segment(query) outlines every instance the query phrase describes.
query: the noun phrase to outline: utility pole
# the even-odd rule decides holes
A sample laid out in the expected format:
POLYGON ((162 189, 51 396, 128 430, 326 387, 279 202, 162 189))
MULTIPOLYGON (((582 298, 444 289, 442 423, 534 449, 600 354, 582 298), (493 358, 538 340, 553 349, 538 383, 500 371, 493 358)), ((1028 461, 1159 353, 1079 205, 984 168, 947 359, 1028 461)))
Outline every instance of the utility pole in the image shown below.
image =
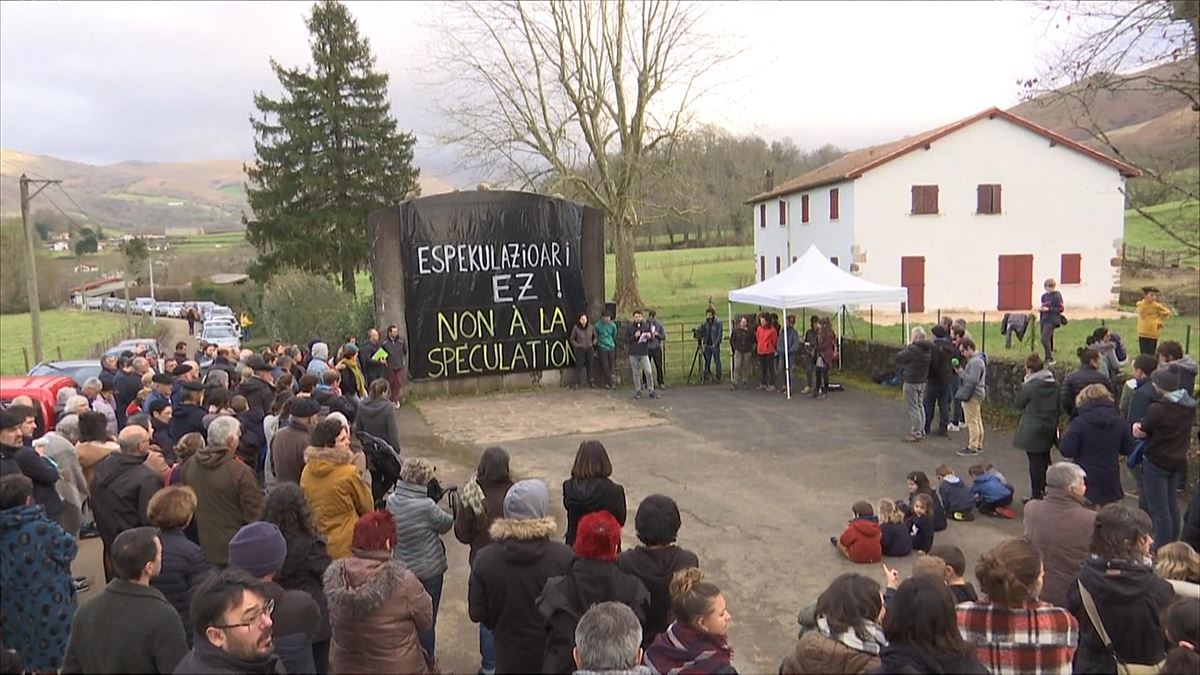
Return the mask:
POLYGON ((39 364, 43 359, 43 349, 40 316, 40 298, 38 289, 34 238, 35 234, 29 215, 29 201, 50 185, 62 182, 58 180, 32 180, 23 174, 19 177, 22 221, 25 237, 27 296, 31 317, 31 331, 34 360, 39 364), (30 183, 41 184, 32 195, 28 194, 30 183))

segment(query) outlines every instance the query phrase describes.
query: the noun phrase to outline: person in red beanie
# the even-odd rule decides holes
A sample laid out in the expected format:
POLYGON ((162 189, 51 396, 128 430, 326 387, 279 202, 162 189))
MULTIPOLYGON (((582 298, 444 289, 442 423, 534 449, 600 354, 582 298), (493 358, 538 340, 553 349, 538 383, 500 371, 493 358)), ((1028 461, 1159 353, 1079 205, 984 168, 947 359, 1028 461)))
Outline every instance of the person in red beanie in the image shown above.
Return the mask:
POLYGON ((830 538, 844 556, 855 563, 874 563, 882 560, 882 534, 880 526, 870 503, 860 500, 853 505, 852 512, 854 517, 839 538, 830 538))
POLYGON ((545 621, 548 637, 542 672, 572 672, 575 667, 573 656, 575 630, 581 617, 592 605, 612 601, 628 605, 643 626, 651 597, 641 580, 620 570, 617 564, 621 535, 621 526, 613 515, 606 511, 598 511, 581 517, 573 546, 575 557, 564 576, 552 577, 546 583, 538 603, 538 609, 545 621))

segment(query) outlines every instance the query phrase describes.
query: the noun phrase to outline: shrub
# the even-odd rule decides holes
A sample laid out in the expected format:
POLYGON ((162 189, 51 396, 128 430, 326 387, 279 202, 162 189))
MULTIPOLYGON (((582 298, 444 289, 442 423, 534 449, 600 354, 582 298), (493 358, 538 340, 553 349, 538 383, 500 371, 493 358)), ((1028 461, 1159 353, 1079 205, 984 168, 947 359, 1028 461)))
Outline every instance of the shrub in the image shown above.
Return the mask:
POLYGON ((304 344, 316 338, 326 341, 335 349, 346 335, 363 335, 373 321, 373 307, 370 299, 358 301, 351 295, 343 291, 327 277, 296 271, 289 271, 275 276, 267 283, 262 295, 260 315, 257 322, 271 338, 304 344))

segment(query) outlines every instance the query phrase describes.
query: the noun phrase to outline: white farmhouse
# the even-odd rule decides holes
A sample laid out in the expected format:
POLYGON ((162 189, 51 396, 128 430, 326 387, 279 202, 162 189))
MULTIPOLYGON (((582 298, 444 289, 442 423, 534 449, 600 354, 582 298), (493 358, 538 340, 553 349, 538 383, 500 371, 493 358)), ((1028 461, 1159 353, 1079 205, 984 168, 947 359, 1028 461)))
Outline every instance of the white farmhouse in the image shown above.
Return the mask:
POLYGON ((957 122, 887 144, 855 151, 822 167, 765 190, 748 201, 753 210, 757 275, 761 281, 781 271, 814 244, 837 265, 870 281, 909 289, 909 312, 944 310, 1029 310, 1035 308, 1045 279, 1057 279, 1068 308, 1100 308, 1114 304, 1124 223, 1124 179, 1138 175, 1136 169, 1006 111, 992 108, 957 122))

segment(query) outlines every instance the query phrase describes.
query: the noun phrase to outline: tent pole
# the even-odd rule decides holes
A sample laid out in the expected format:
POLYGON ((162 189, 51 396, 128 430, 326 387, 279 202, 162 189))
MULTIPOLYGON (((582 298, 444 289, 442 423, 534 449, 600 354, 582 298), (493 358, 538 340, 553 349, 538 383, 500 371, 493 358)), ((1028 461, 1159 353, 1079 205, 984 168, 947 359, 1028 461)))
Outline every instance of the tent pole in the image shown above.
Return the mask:
POLYGON ((790 348, 788 341, 788 325, 787 320, 788 316, 786 307, 783 308, 784 317, 783 328, 784 337, 783 335, 785 354, 785 371, 784 375, 787 392, 787 400, 791 401, 791 385, 790 348))
POLYGON ((838 336, 839 351, 838 366, 839 372, 843 368, 842 364, 844 359, 843 354, 843 342, 845 330, 845 324, 846 318, 845 311, 846 309, 844 303, 841 307, 840 318, 840 328, 838 336))
MULTIPOLYGON (((731 342, 730 341, 729 367, 730 379, 731 383, 736 382, 734 371, 735 356, 731 342)), ((732 302, 729 300, 727 307, 728 307, 727 314, 727 324, 730 336, 735 327, 732 322, 732 302)))

